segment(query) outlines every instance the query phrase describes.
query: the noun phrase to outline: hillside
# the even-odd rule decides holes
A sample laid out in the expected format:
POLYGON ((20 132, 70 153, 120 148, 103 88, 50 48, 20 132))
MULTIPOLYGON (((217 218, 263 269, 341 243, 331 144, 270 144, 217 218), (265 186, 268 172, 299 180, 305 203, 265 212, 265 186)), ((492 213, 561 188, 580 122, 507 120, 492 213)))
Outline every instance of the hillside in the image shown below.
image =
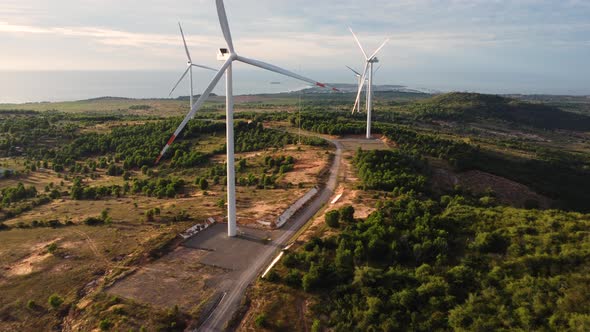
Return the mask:
POLYGON ((446 120, 462 122, 473 122, 484 119, 505 121, 517 124, 530 126, 535 128, 552 130, 559 129, 579 131, 590 131, 590 117, 579 114, 564 111, 557 107, 513 99, 496 95, 490 95, 471 93, 462 93, 456 92, 440 95, 408 105, 407 109, 415 115, 419 120, 446 120))

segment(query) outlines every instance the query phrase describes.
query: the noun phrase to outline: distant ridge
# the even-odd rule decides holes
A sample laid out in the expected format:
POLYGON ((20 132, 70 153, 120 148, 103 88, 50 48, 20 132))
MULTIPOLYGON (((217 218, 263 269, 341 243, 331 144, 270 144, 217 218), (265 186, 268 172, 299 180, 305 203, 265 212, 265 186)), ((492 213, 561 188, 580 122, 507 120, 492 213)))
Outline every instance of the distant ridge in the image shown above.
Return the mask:
MULTIPOLYGON (((418 89, 414 89, 401 85, 373 85, 373 92, 402 92, 417 93, 421 93, 425 92, 418 89)), ((339 83, 329 83, 329 85, 334 87, 345 93, 356 93, 358 90, 358 86, 355 84, 339 83)), ((330 93, 331 91, 322 88, 316 87, 311 87, 299 90, 298 92, 309 93, 330 93)))
MULTIPOLYGON (((153 100, 189 100, 189 96, 185 96, 179 96, 175 98, 130 98, 126 97, 104 96, 100 97, 78 100, 74 101, 77 102, 82 102, 105 101, 130 101, 153 100)), ((211 92, 210 97, 216 97, 217 95, 211 92)), ((200 97, 200 95, 194 95, 194 99, 200 97)))
POLYGON ((99 97, 87 99, 77 100, 78 102, 85 101, 112 101, 131 100, 136 100, 133 98, 120 97, 108 96, 102 96, 104 97, 99 97))
POLYGON ((409 105, 408 109, 419 119, 442 120, 462 122, 471 122, 480 119, 494 119, 527 125, 542 129, 561 129, 583 131, 590 131, 590 117, 583 115, 564 111, 559 108, 538 103, 529 102, 498 95, 453 92, 455 93, 440 94, 428 99, 421 100, 413 104, 409 105))

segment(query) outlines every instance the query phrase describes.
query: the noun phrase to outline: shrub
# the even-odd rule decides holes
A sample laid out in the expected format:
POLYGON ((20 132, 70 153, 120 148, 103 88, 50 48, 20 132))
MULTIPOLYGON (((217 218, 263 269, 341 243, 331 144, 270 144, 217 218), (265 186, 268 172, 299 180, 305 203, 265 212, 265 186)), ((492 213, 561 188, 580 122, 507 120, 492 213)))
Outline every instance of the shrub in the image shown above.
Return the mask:
POLYGON ((53 309, 57 309, 58 308, 63 304, 64 300, 63 298, 56 294, 52 294, 48 299, 48 303, 53 309))
POLYGON ((35 301, 33 300, 29 300, 27 303, 26 307, 31 310, 35 310, 38 307, 35 301))
POLYGON ((279 282, 281 278, 280 279, 280 275, 276 272, 277 271, 273 269, 267 274, 266 279, 270 282, 279 282))
POLYGON ((320 332, 322 330, 321 327, 321 321, 318 319, 314 319, 311 329, 312 332, 320 332))
POLYGON ((99 329, 102 331, 106 331, 110 330, 113 325, 109 319, 104 319, 99 322, 99 329))
POLYGON ((199 184, 200 189, 203 190, 207 190, 209 188, 209 184, 207 180, 205 178, 201 178, 199 184))
POLYGON ((262 313, 255 317, 255 325, 260 328, 264 327, 267 325, 268 321, 267 316, 265 313, 262 313))
POLYGON ((47 250, 49 253, 53 254, 57 251, 58 247, 56 243, 55 242, 48 245, 47 250))
POLYGON ((95 226, 100 225, 104 223, 104 221, 102 218, 96 217, 87 217, 83 222, 87 225, 91 226, 95 226))
POLYGON ((302 283, 302 279, 301 275, 297 270, 293 269, 292 268, 286 276, 285 276, 284 280, 286 284, 294 288, 300 288, 302 283))
POLYGON ((340 214, 339 211, 335 210, 333 210, 328 212, 327 212, 325 216, 325 221, 327 225, 333 228, 337 228, 339 225, 340 214))

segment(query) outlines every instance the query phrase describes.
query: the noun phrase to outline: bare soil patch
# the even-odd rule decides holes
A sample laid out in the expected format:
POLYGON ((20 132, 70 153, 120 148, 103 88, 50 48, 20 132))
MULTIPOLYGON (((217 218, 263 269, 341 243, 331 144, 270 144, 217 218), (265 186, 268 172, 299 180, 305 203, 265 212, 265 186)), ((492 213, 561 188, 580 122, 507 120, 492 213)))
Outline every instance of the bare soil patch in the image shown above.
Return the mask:
POLYGON ((190 311, 200 304, 206 301, 214 294, 215 290, 208 280, 224 271, 221 269, 198 263, 207 252, 207 251, 182 247, 178 247, 171 253, 154 262, 143 266, 133 274, 121 280, 108 289, 108 293, 117 295, 162 308, 168 308, 177 305, 182 309, 190 311))

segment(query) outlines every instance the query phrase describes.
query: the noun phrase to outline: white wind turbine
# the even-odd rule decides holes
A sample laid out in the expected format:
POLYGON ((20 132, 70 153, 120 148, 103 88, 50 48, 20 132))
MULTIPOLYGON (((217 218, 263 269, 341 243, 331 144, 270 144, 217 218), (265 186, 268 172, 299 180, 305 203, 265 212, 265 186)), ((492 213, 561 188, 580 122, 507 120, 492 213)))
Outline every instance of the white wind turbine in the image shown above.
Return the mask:
POLYGON ((376 51, 371 54, 371 56, 368 56, 356 35, 351 28, 349 28, 365 59, 366 63, 362 74, 359 82, 360 82, 354 107, 353 108, 353 114, 357 107, 360 102, 360 97, 365 80, 368 80, 367 88, 366 92, 367 96, 367 127, 366 138, 369 139, 371 138, 371 127, 372 97, 373 75, 374 73, 373 68, 373 64, 379 62, 378 58, 376 56, 389 40, 389 38, 386 39, 376 51), (368 72, 368 78, 366 77, 368 72))
POLYGON ((193 94, 194 96, 193 89, 193 67, 201 68, 217 72, 217 69, 212 68, 207 66, 196 64, 193 63, 188 49, 183 31, 180 22, 178 23, 183 42, 187 58, 187 67, 183 74, 182 74, 180 78, 171 90, 169 94, 170 97, 180 83, 185 77, 189 72, 190 88, 190 93, 189 98, 191 107, 193 104, 193 94))
MULTIPOLYGON (((354 73, 357 78, 357 89, 360 89, 361 83, 362 74, 361 74, 357 71, 349 66, 346 65, 346 67, 354 73)), ((360 103, 361 102, 357 103, 355 109, 353 109, 352 113, 354 114, 355 111, 359 113, 360 113, 360 103)), ((381 67, 381 65, 374 70, 373 75, 373 76, 378 72, 381 67)), ((366 96, 368 103, 368 93, 366 96)), ((365 82, 367 81, 366 79, 365 82)))
MULTIPOLYGON (((264 62, 244 57, 237 54, 234 49, 228 22, 223 2, 223 0, 216 0, 217 11, 222 31, 228 47, 220 49, 219 58, 225 61, 215 76, 204 91, 193 105, 190 111, 176 130, 162 150, 156 161, 157 164, 186 125, 206 100, 211 92, 219 81, 224 73, 226 74, 226 116, 227 186, 228 222, 228 236, 233 237, 237 235, 236 214, 235 185, 234 126, 233 123, 233 93, 232 62, 237 61, 271 71, 297 79, 322 87, 327 87, 326 85, 278 67, 264 62)), ((335 92, 339 90, 332 88, 335 92)))
MULTIPOLYGON (((354 73, 357 78, 357 89, 359 89, 361 88, 361 84, 362 74, 361 74, 357 71, 349 66, 346 65, 346 67, 354 73)), ((355 111, 360 113, 360 102, 356 104, 355 103, 355 108, 354 108, 352 113, 356 112, 355 111)))

